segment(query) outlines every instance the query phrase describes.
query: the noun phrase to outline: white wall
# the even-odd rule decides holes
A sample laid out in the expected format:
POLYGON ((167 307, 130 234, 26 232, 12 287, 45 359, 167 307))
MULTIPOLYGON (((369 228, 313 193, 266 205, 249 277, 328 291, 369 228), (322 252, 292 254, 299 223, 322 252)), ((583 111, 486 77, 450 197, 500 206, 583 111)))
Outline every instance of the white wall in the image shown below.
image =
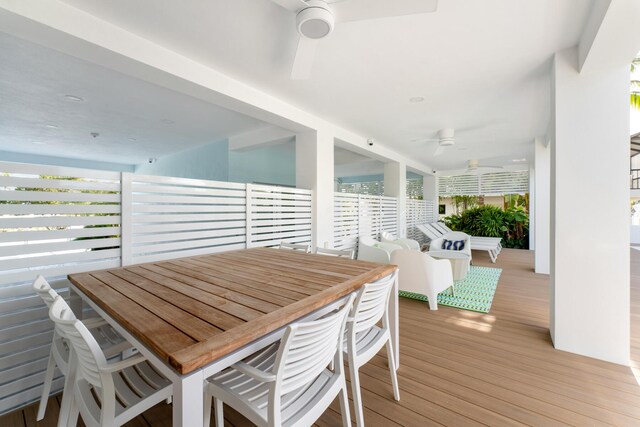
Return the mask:
POLYGON ((585 74, 578 74, 578 50, 573 48, 555 54, 553 77, 553 96, 555 127, 551 144, 551 300, 551 332, 556 348, 613 362, 628 365, 630 348, 629 203, 628 168, 629 108, 629 65, 615 65, 585 74), (586 204, 582 209, 576 203, 586 204))

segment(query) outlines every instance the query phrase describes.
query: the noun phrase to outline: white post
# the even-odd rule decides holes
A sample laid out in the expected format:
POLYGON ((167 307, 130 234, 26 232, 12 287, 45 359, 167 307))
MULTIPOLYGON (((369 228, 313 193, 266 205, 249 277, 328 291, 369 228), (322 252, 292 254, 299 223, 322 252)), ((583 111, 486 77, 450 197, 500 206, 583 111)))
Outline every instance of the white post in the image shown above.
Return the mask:
POLYGON ((132 264, 132 210, 132 174, 124 171, 121 175, 121 234, 121 266, 127 266, 132 264))
POLYGON ((573 48, 555 54, 552 79, 551 168, 551 293, 550 329, 555 348, 625 365, 629 365, 630 349, 630 264, 628 219, 629 215, 629 182, 628 178, 629 144, 629 65, 621 63, 613 65, 598 63, 599 67, 587 73, 578 73, 578 51, 573 48))
POLYGON ((439 201, 437 183, 437 177, 434 175, 423 175, 423 199, 428 202, 433 202, 434 210, 433 214, 433 218, 427 218, 428 222, 434 222, 438 220, 439 216, 439 201))
POLYGON ((246 238, 245 246, 247 249, 252 247, 252 206, 253 202, 252 197, 252 189, 253 185, 248 183, 247 183, 245 188, 246 208, 246 213, 245 211, 246 219, 246 234, 245 238, 246 238))
POLYGON ((333 228, 334 168, 334 140, 333 136, 323 131, 311 132, 296 134, 296 187, 310 189, 314 192, 312 206, 313 211, 312 222, 312 246, 333 247, 334 241, 333 228))
POLYGON ((398 236, 403 238, 406 237, 406 180, 406 164, 399 162, 387 162, 384 166, 384 190, 385 196, 395 197, 398 200, 397 231, 398 236))
MULTIPOLYGON (((531 209, 532 216, 530 219, 534 225, 530 232, 533 237, 534 244, 535 272, 542 274, 550 274, 550 163, 550 154, 551 150, 544 138, 536 138, 534 144, 534 155, 535 171, 533 179, 533 193, 530 193, 531 209)), ((575 207, 574 212, 580 211, 579 207, 575 207)))

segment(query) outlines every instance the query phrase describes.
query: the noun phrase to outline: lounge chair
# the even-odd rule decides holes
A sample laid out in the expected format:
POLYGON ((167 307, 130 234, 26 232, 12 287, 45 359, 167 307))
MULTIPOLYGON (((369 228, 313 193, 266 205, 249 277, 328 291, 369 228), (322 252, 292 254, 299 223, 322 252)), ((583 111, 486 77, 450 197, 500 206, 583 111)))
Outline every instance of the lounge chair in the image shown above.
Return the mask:
MULTIPOLYGON (((502 248, 501 243, 502 238, 475 236, 471 236, 471 249, 476 250, 487 251, 491 259, 492 263, 495 263, 502 248)), ((434 240, 443 237, 452 232, 452 230, 442 223, 433 223, 418 225, 416 227, 431 240, 434 240)))

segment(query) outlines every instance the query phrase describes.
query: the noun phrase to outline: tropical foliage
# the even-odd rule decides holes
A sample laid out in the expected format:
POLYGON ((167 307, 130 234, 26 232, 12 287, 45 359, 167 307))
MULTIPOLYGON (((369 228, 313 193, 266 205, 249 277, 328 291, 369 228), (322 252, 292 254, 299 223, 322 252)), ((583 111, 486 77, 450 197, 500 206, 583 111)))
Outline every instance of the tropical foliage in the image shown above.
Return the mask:
POLYGON ((444 218, 444 222, 452 229, 457 231, 461 231, 471 235, 491 237, 499 237, 503 238, 503 247, 528 249, 529 227, 529 217, 525 208, 517 205, 510 206, 503 210, 498 207, 489 205, 470 208, 460 214, 455 214, 444 218))
POLYGON ((631 71, 632 75, 631 84, 631 88, 630 103, 633 108, 640 110, 640 80, 634 79, 633 75, 637 70, 640 71, 640 57, 636 57, 633 61, 631 65, 631 71))

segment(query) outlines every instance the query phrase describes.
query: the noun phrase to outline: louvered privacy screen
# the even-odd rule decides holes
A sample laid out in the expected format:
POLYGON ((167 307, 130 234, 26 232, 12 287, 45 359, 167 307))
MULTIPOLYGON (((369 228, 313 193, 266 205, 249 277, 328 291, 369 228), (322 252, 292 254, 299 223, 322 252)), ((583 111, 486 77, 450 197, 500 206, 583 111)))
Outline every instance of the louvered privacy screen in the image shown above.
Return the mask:
POLYGON ((521 193, 525 193, 529 191, 529 171, 513 171, 497 172, 474 175, 442 176, 438 176, 438 190, 440 196, 473 195, 497 195, 521 193))
POLYGON ((358 235, 367 235, 377 238, 383 230, 397 235, 397 198, 382 196, 374 196, 346 193, 334 193, 334 247, 340 249, 347 249, 356 248, 358 235))
POLYGON ((418 225, 437 221, 437 213, 435 210, 435 203, 431 201, 408 199, 406 202, 407 216, 407 237, 417 241, 422 244, 427 242, 426 236, 415 227, 418 225))
MULTIPOLYGON (((0 162, 0 329, 0 414, 37 399, 40 393, 53 329, 44 305, 30 287, 37 274, 42 274, 62 291, 66 286, 66 274, 255 246, 276 246, 283 240, 295 243, 311 243, 311 190, 131 174, 0 162)), ((62 389, 62 378, 56 378, 53 391, 62 389)))

